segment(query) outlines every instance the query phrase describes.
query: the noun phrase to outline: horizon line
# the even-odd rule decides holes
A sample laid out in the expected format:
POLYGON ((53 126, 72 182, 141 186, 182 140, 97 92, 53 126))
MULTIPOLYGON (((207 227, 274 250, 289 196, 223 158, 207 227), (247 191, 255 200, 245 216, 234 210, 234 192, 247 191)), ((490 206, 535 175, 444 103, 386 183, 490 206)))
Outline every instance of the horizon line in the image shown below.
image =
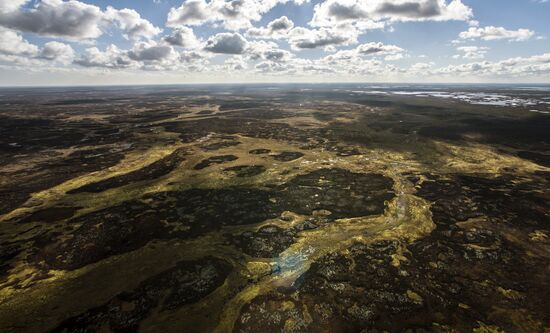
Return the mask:
POLYGON ((550 86, 550 83, 535 83, 521 82, 517 83, 513 82, 506 83, 500 82, 394 82, 390 81, 382 82, 370 82, 366 81, 348 82, 334 81, 336 82, 312 82, 308 81, 298 82, 292 82, 287 82, 208 82, 186 83, 150 83, 136 84, 132 83, 124 84, 92 84, 88 85, 84 84, 66 85, 0 85, 0 89, 36 88, 65 88, 108 87, 152 87, 185 86, 242 86, 265 85, 335 85, 340 84, 344 85, 349 84, 388 85, 469 85, 498 85, 502 86, 509 85, 522 86, 526 85, 543 86, 550 86))

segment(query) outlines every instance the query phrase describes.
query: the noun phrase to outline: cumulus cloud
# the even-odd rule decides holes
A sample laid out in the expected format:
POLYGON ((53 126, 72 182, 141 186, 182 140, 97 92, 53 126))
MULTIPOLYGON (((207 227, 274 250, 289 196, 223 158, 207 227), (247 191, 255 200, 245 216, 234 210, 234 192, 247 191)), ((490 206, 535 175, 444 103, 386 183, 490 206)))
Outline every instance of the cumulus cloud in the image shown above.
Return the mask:
POLYGON ((4 28, 0 28, 0 53, 7 55, 9 55, 36 56, 39 52, 39 48, 35 45, 30 43, 26 40, 20 35, 14 31, 4 28))
POLYGON ((58 37, 63 37, 76 40, 83 39, 93 39, 99 37, 102 33, 100 26, 104 20, 104 16, 99 7, 76 1, 48 0, 41 0, 36 6, 29 10, 21 10, 14 12, 0 14, 0 25, 10 28, 26 32, 30 32, 45 36, 58 37))
POLYGON ((73 40, 90 40, 95 39, 102 35, 105 29, 114 24, 120 28, 127 39, 152 38, 162 31, 148 21, 142 18, 139 13, 131 9, 115 9, 109 6, 106 11, 102 11, 98 6, 88 4, 75 0, 64 1, 60 0, 41 0, 33 7, 25 10, 14 5, 9 7, 2 5, 0 12, 0 25, 5 27, 24 32, 30 32, 41 36, 58 37, 73 40))
POLYGON ((254 66, 255 70, 257 73, 268 74, 281 73, 279 74, 285 73, 289 73, 294 70, 292 65, 270 61, 265 61, 259 63, 254 66))
POLYGON ((258 41, 249 42, 246 52, 247 58, 251 60, 266 60, 274 62, 283 62, 288 61, 294 57, 292 53, 286 50, 280 49, 277 44, 272 42, 258 41))
POLYGON ((9 13, 17 10, 23 5, 29 1, 30 0, 0 0, 0 13, 9 13))
POLYGON ((195 51, 185 51, 180 54, 180 61, 184 63, 193 63, 201 61, 207 58, 206 57, 205 55, 199 52, 195 51))
POLYGON ((189 0, 185 2, 178 8, 171 8, 168 17, 166 25, 170 27, 178 27, 182 25, 199 25, 204 23, 214 18, 209 17, 211 9, 207 3, 203 0, 189 0))
POLYGON ((162 31, 160 28, 156 27, 147 20, 142 18, 139 13, 132 9, 127 9, 127 8, 119 10, 113 8, 110 5, 105 12, 105 18, 116 23, 123 32, 124 37, 128 39, 136 39, 143 38, 150 39, 157 35, 162 31))
POLYGON ((441 4, 437 1, 431 0, 429 1, 422 1, 424 2, 417 1, 415 2, 411 1, 399 3, 389 2, 383 2, 377 9, 377 13, 384 15, 417 19, 418 18, 429 18, 441 15, 442 11, 441 4))
POLYGON ((466 31, 460 33, 459 36, 462 39, 473 39, 492 40, 496 40, 507 39, 513 41, 525 41, 531 38, 534 34, 534 32, 528 29, 508 30, 502 27, 488 26, 483 28, 477 27, 471 27, 466 31))
POLYGON ((310 29, 299 27, 292 29, 289 33, 289 43, 293 49, 331 48, 335 46, 355 44, 357 41, 358 31, 351 26, 345 27, 341 26, 336 28, 328 28, 310 29))
POLYGON ((395 45, 384 44, 379 42, 370 42, 358 46, 352 49, 344 50, 339 51, 314 61, 313 66, 320 67, 330 68, 335 74, 345 76, 362 76, 385 75, 388 73, 400 72, 404 70, 387 63, 387 61, 394 61, 402 58, 405 50, 395 45))
POLYGON ((48 42, 41 48, 29 42, 16 32, 5 28, 0 28, 0 54, 7 56, 11 56, 10 61, 15 61, 22 62, 23 59, 31 60, 32 59, 40 60, 40 59, 59 62, 62 63, 70 63, 74 56, 74 51, 70 45, 54 41, 48 42))
POLYGON ((211 52, 215 53, 228 54, 240 54, 244 53, 247 47, 247 42, 241 34, 237 33, 219 33, 209 38, 206 42, 204 49, 211 52))
POLYGON ((529 57, 517 57, 499 61, 479 61, 441 67, 436 67, 434 62, 424 62, 416 63, 407 68, 403 68, 387 64, 375 58, 358 55, 355 49, 338 52, 314 61, 311 65, 318 66, 327 66, 333 69, 337 75, 377 75, 385 78, 392 75, 396 75, 400 78, 412 78, 416 80, 420 76, 458 80, 462 78, 466 79, 479 78, 501 79, 523 77, 544 77, 550 74, 550 53, 541 54, 529 57))
POLYGON ((423 72, 428 70, 432 68, 434 64, 432 63, 419 62, 414 64, 410 67, 410 71, 415 72, 423 72))
POLYGON ((430 72, 434 75, 439 75, 465 77, 499 77, 538 76, 544 76, 550 74, 550 53, 526 57, 517 57, 495 62, 487 61, 473 62, 464 64, 452 65, 440 68, 434 69, 430 72))
POLYGON ((132 69, 155 70, 161 70, 176 69, 178 64, 181 62, 180 56, 170 45, 160 45, 154 42, 150 41, 148 42, 140 42, 136 44, 129 50, 124 50, 119 48, 115 45, 110 45, 103 52, 96 47, 87 48, 83 55, 74 61, 75 64, 86 67, 96 67, 110 69, 132 69))
POLYGON ((188 27, 180 27, 175 29, 171 35, 164 37, 164 40, 168 43, 172 45, 187 48, 193 48, 197 47, 200 43, 194 34, 193 30, 188 27))
POLYGON ((461 57, 467 59, 483 59, 489 49, 488 47, 472 46, 460 46, 462 47, 457 47, 457 50, 463 53, 462 55, 457 55, 453 57, 455 58, 459 58, 461 57))
POLYGON ((84 53, 79 58, 74 61, 74 63, 85 67, 96 67, 111 68, 115 69, 120 68, 128 68, 134 66, 135 68, 135 63, 129 58, 125 51, 121 50, 115 45, 111 43, 103 52, 96 47, 87 48, 84 53))
POLYGON ((314 60, 300 58, 292 56, 284 61, 270 60, 261 61, 254 66, 254 71, 256 74, 273 76, 282 75, 303 75, 305 74, 312 75, 324 73, 334 72, 330 67, 323 64, 316 64, 314 60))
POLYGON ((365 29, 380 27, 380 23, 389 23, 397 21, 428 21, 469 20, 473 15, 471 8, 463 4, 461 0, 425 0, 414 1, 410 0, 327 0, 315 6, 313 20, 309 23, 315 26, 331 26, 342 22, 346 22, 361 26, 365 29))
POLYGON ((384 44, 380 42, 374 43, 376 42, 372 42, 360 45, 356 49, 359 54, 369 55, 376 54, 391 54, 400 53, 404 51, 403 49, 395 45, 390 45, 384 44))
POLYGON ((75 53, 71 46, 60 42, 54 41, 46 43, 40 52, 39 57, 45 59, 58 61, 64 63, 69 63, 73 60, 75 53))
MULTIPOLYGON (((208 2, 204 0, 188 0, 183 2, 181 6, 176 8, 171 8, 168 16, 166 25, 169 27, 179 27, 185 25, 191 26, 202 25, 208 23, 221 23, 226 29, 236 31, 238 30, 252 28, 252 22, 260 20, 264 14, 280 3, 286 3, 290 0, 232 0, 228 1, 222 0, 212 0, 208 2)), ((300 4, 306 1, 302 0, 294 0, 295 3, 300 4)))
POLYGON ((294 27, 294 23, 287 17, 283 16, 270 22, 267 27, 272 31, 286 31, 291 29, 294 27))
POLYGON ((268 23, 266 27, 254 28, 250 28, 246 33, 247 36, 254 38, 271 38, 276 39, 285 37, 289 31, 294 27, 294 23, 286 16, 283 16, 268 23))
POLYGON ((198 51, 184 51, 180 53, 179 62, 184 66, 186 71, 193 72, 204 72, 212 69, 212 65, 208 62, 209 55, 198 51))
POLYGON ((240 56, 233 56, 227 59, 226 59, 222 67, 223 70, 230 72, 238 71, 242 71, 246 69, 248 66, 247 62, 240 56))
POLYGON ((153 45, 141 44, 136 47, 128 52, 128 57, 133 60, 138 61, 160 61, 168 58, 173 55, 173 51, 172 47, 164 45, 153 45))
MULTIPOLYGON (((329 55, 321 59, 323 63, 344 66, 353 66, 363 62, 365 57, 384 57, 384 60, 391 61, 401 59, 405 50, 395 45, 385 44, 378 42, 370 42, 368 43, 362 44, 353 49, 339 51, 329 55)), ((367 62, 372 65, 373 61, 367 62)))
POLYGON ((371 58, 358 54, 356 49, 350 50, 340 51, 334 54, 332 54, 315 61, 314 65, 318 67, 327 67, 339 75, 373 75, 388 72, 390 68, 394 68, 380 60, 371 58))
MULTIPOLYGON (((550 63, 550 53, 544 53, 546 54, 532 56, 524 59, 527 59, 527 61, 542 63, 550 63)), ((520 59, 522 59, 521 57, 520 59)))

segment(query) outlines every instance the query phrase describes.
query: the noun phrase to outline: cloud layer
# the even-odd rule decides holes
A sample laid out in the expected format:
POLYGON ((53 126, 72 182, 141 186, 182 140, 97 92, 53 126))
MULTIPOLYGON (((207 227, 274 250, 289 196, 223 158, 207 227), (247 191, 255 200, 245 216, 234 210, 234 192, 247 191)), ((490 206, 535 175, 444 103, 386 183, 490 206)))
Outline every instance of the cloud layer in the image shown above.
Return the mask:
MULTIPOLYGON (((110 72, 135 72, 198 73, 238 78, 245 76, 317 77, 330 78, 355 78, 368 81, 372 78, 447 78, 473 77, 482 78, 543 77, 549 73, 549 53, 539 52, 531 56, 504 58, 497 53, 498 43, 520 42, 533 43, 544 40, 544 36, 526 27, 510 29, 502 26, 484 25, 477 21, 472 8, 461 0, 323 0, 313 5, 304 5, 308 0, 185 0, 166 11, 163 22, 151 22, 135 8, 116 8, 116 2, 103 6, 82 0, 0 0, 0 67, 5 68, 43 68, 52 71, 64 69, 110 72), (437 56, 410 48, 409 40, 392 37, 400 33, 407 34, 410 27, 421 27, 427 24, 437 27, 454 26, 453 38, 439 43, 437 56), (295 14, 279 15, 283 7, 305 14, 303 19, 297 19, 295 14)), ((433 42, 429 33, 422 42, 428 45, 433 42)))
POLYGON ((494 40, 498 40, 505 39, 515 41, 525 41, 529 39, 534 36, 534 32, 528 29, 508 30, 502 27, 487 26, 482 28, 476 27, 471 27, 466 31, 460 33, 459 36, 462 39, 481 39, 487 41, 494 40))
POLYGON ((30 32, 42 36, 64 38, 70 40, 91 40, 100 37, 109 26, 116 25, 122 30, 124 37, 131 39, 152 38, 161 32, 160 28, 154 26, 148 21, 142 18, 139 13, 131 9, 123 9, 119 10, 109 7, 104 11, 97 6, 74 0, 65 1, 61 0, 41 0, 33 7, 29 9, 23 9, 19 6, 27 1, 15 1, 16 5, 8 5, 8 0, 2 0, 3 5, 0 5, 4 10, 0 12, 0 26, 24 32, 30 32))

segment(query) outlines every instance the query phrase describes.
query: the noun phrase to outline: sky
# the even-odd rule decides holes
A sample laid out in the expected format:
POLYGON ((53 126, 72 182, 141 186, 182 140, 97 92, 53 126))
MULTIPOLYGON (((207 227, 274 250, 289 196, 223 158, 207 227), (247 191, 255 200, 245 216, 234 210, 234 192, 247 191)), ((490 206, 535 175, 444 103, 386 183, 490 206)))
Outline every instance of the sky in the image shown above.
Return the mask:
POLYGON ((550 83, 550 0, 239 0, 0 0, 0 86, 155 84, 279 82, 391 82, 550 83))

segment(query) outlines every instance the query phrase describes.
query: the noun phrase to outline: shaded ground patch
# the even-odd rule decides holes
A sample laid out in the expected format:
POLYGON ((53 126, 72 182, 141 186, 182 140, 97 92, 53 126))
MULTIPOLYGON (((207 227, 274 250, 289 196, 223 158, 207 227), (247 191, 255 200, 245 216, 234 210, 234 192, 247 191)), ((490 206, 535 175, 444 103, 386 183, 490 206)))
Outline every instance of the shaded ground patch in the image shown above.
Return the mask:
POLYGON ((124 174, 82 186, 78 188, 66 192, 70 194, 85 192, 91 192, 95 193, 137 182, 156 179, 169 173, 176 169, 180 163, 184 161, 185 157, 188 153, 186 149, 180 148, 167 156, 140 169, 124 174))
POLYGON ((269 149, 259 148, 261 149, 254 149, 249 151, 250 154, 259 155, 263 154, 267 154, 271 152, 271 150, 269 149))
POLYGON ((316 210, 327 210, 331 212, 330 218, 352 217, 382 214, 385 206, 385 201, 394 197, 392 180, 380 174, 366 173, 356 173, 342 169, 336 168, 332 169, 320 169, 304 175, 298 176, 282 186, 279 190, 282 202, 292 211, 303 214, 309 214, 316 210))
POLYGON ((296 232, 292 230, 288 230, 272 225, 265 225, 256 232, 246 232, 233 239, 236 245, 245 253, 253 257, 270 258, 277 256, 289 246, 293 243, 296 232))
POLYGON ((212 110, 202 110, 196 113, 199 115, 209 115, 214 113, 214 111, 212 110))
POLYGON ((527 151, 521 151, 516 155, 521 158, 528 160, 545 167, 550 167, 550 155, 527 151))
MULTIPOLYGON (((195 189, 155 193, 146 195, 140 200, 131 200, 118 205, 84 215, 69 221, 75 227, 62 237, 54 233, 43 241, 44 245, 33 259, 40 265, 45 264, 45 269, 75 269, 106 258, 110 256, 135 250, 143 246, 153 239, 186 238, 200 235, 224 226, 254 224, 280 216, 286 210, 308 215, 317 210, 328 210, 324 218, 328 221, 338 218, 380 214, 384 211, 385 201, 393 197, 392 180, 381 175, 354 173, 340 169, 323 169, 299 176, 287 183, 268 190, 243 187, 233 187, 218 189, 195 189)), ((266 229, 259 237, 266 238, 270 229, 266 229)), ((259 253, 263 251, 250 249, 259 253)), ((312 229, 316 225, 310 223, 312 229)))
POLYGON ((311 140, 315 137, 311 132, 295 128, 287 124, 277 123, 272 123, 267 121, 251 119, 245 122, 237 118, 228 118, 212 117, 207 119, 200 119, 189 121, 182 121, 166 122, 161 125, 167 130, 171 132, 180 133, 180 138, 185 142, 191 142, 204 137, 211 133, 232 134, 237 134, 248 137, 301 142, 307 142, 311 140))
POLYGON ((428 179, 418 186, 417 195, 433 202, 432 208, 434 223, 439 225, 452 224, 469 219, 483 216, 514 224, 518 226, 545 226, 545 222, 549 218, 550 206, 544 195, 545 184, 524 179, 508 174, 498 176, 482 175, 450 174, 445 176, 428 175, 428 179))
POLYGON ((30 198, 32 193, 42 191, 60 184, 75 177, 91 172, 104 169, 115 165, 125 157, 122 153, 105 148, 92 149, 77 151, 70 154, 66 157, 55 157, 30 169, 25 170, 15 175, 8 175, 10 180, 0 186, 0 214, 8 213, 21 205, 30 198))
POLYGON ((232 268, 229 263, 217 258, 209 257, 194 261, 181 261, 173 268, 145 280, 134 290, 121 293, 104 305, 89 310, 82 314, 64 321, 51 332, 93 332, 108 328, 114 332, 138 332, 140 323, 154 312, 172 311, 188 304, 195 303, 209 294, 222 285, 232 268))
POLYGON ((202 149, 206 151, 212 151, 230 147, 236 146, 242 143, 238 142, 239 141, 220 141, 222 142, 213 143, 201 146, 202 149))
POLYGON ((532 116, 532 117, 520 119, 504 118, 489 119, 473 118, 467 118, 458 123, 455 123, 450 126, 445 126, 441 125, 424 127, 418 133, 424 136, 434 138, 452 140, 463 140, 469 137, 474 133, 476 140, 474 141, 503 144, 514 147, 521 147, 527 145, 537 145, 550 142, 550 133, 547 129, 550 127, 550 117, 540 116, 532 116))
MULTIPOLYGON (((140 202, 131 201, 124 204, 85 215, 71 222, 77 224, 82 224, 73 231, 68 233, 69 237, 63 237, 58 240, 52 239, 37 254, 35 260, 40 264, 44 263, 46 268, 63 269, 75 269, 103 259, 113 255, 135 250, 146 244, 152 239, 165 237, 168 231, 154 212, 148 211, 148 207, 140 202)), ((50 236, 55 237, 55 234, 50 236)))
POLYGON ((69 222, 76 227, 64 235, 52 234, 42 241, 44 244, 33 260, 47 270, 51 268, 73 270, 115 255, 138 249, 154 239, 185 238, 200 235, 227 225, 254 224, 280 215, 280 209, 270 201, 269 192, 247 188, 225 188, 223 189, 194 189, 178 192, 163 192, 147 195, 140 201, 134 200, 78 217, 69 222))
POLYGON ((200 162, 193 167, 193 169, 198 170, 200 170, 215 164, 222 164, 228 162, 233 161, 238 159, 238 157, 234 155, 222 155, 220 156, 216 156, 205 159, 200 162))
POLYGON ((266 171, 266 167, 259 165, 240 165, 242 166, 238 166, 230 167, 223 170, 227 172, 234 174, 238 177, 250 177, 258 175, 266 171))
POLYGON ((0 131, 2 134, 0 137, 0 153, 23 153, 36 152, 47 149, 58 149, 97 144, 106 144, 119 142, 125 139, 130 135, 124 131, 111 132, 107 134, 104 131, 113 129, 110 125, 90 121, 72 122, 66 122, 57 119, 39 118, 31 118, 5 117, 0 115, 0 131))
POLYGON ((285 162, 291 161, 299 158, 303 156, 304 156, 304 154, 300 152, 294 152, 286 151, 276 155, 271 155, 275 160, 285 162))
POLYGON ((20 223, 37 222, 44 222, 49 223, 65 219, 72 217, 79 208, 77 207, 58 207, 54 206, 31 213, 30 215, 24 218, 19 221, 20 223))

